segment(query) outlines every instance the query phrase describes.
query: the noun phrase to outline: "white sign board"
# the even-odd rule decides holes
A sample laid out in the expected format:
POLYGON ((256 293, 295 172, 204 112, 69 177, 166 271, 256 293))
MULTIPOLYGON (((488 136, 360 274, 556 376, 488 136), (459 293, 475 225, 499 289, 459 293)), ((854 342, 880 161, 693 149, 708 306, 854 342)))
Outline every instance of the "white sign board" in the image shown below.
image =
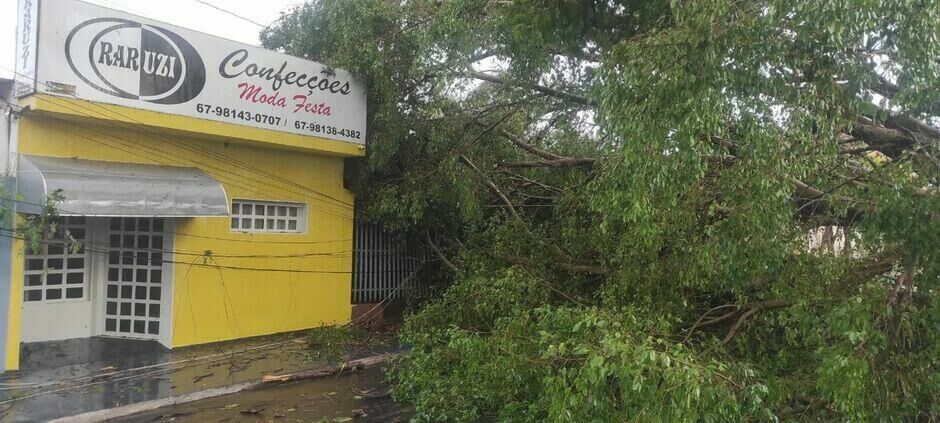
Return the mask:
POLYGON ((39 0, 19 0, 17 12, 16 49, 14 84, 14 97, 21 97, 34 93, 36 88, 35 76, 36 66, 38 6, 39 0))
POLYGON ((364 144, 366 120, 366 88, 347 72, 340 70, 329 71, 322 64, 243 44, 74 0, 21 0, 21 2, 41 1, 39 9, 36 75, 38 91, 50 94, 280 131, 364 144))

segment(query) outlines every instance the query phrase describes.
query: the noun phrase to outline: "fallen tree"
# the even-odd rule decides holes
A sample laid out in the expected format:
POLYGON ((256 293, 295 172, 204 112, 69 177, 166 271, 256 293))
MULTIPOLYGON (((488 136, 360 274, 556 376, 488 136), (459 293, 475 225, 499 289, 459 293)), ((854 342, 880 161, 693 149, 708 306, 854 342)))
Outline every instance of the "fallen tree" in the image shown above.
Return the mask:
POLYGON ((655 1, 319 0, 294 9, 262 34, 265 45, 350 70, 369 85, 368 161, 355 183, 362 214, 427 244, 440 264, 436 278, 450 281, 448 291, 409 318, 402 335, 414 350, 393 373, 396 397, 414 402, 419 421, 555 421, 930 420, 940 414, 938 259, 940 248, 940 129, 940 42, 936 36, 940 6, 930 2, 655 1))

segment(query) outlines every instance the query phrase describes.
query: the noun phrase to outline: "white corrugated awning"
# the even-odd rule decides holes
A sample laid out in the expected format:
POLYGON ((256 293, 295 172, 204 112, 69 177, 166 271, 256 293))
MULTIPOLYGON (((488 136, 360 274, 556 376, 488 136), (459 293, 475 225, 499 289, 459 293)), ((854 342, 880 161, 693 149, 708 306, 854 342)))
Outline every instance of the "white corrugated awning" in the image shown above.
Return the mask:
POLYGON ((45 197, 58 190, 65 200, 55 205, 61 215, 105 216, 170 217, 228 216, 228 201, 221 183, 196 168, 137 164, 25 155, 20 155, 17 173, 18 211, 25 213, 38 213, 45 197))

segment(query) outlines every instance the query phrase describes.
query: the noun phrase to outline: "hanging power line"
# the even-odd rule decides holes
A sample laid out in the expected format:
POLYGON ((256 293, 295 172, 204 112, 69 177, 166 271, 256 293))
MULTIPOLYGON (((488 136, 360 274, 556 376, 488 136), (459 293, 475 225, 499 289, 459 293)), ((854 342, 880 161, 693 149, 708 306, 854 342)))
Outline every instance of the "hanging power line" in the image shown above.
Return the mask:
MULTIPOLYGON (((186 256, 243 259, 276 259, 322 257, 329 258, 350 258, 355 253, 355 249, 345 249, 337 251, 283 254, 235 254, 212 250, 198 252, 169 249, 141 248, 135 246, 134 251, 167 253, 186 256)), ((237 239, 197 235, 171 231, 161 231, 156 233, 209 239, 214 240, 270 244, 285 245, 311 245, 331 243, 341 243, 352 242, 353 239, 328 240, 320 241, 265 241, 237 239)), ((379 256, 399 257, 406 260, 414 260, 419 262, 428 261, 421 258, 402 255, 400 251, 393 249, 369 249, 370 256, 379 256)), ((96 253, 109 254, 115 250, 91 246, 85 244, 85 248, 96 253)), ((80 213, 72 212, 59 208, 53 208, 58 212, 63 212, 71 216, 87 218, 95 218, 99 216, 88 216, 80 213)), ((26 201, 7 198, 0 198, 0 202, 7 201, 36 206, 41 204, 26 201)), ((16 229, 0 227, 0 232, 7 232, 16 237, 16 229)), ((110 218, 120 218, 120 216, 114 216, 110 218)), ((62 242, 52 240, 47 242, 62 242)), ((24 240, 24 238, 15 238, 24 240)))
MULTIPOLYGON (((195 165, 204 169, 215 171, 214 177, 227 184, 261 196, 267 198, 279 197, 259 185, 266 182, 247 178, 240 179, 239 176, 245 176, 219 166, 210 164, 192 159, 180 159, 171 152, 150 146, 146 151, 108 133, 85 127, 81 129, 93 133, 94 137, 86 136, 74 131, 72 135, 89 141, 119 150, 148 161, 156 161, 161 164, 176 166, 183 165, 195 165), (155 156, 163 160, 154 160, 155 156), (222 174, 230 175, 223 178, 222 174), (115 143, 111 145, 108 141, 115 143)), ((309 205, 325 214, 344 219, 352 219, 350 215, 339 214, 343 211, 333 211, 319 204, 314 203, 309 205)), ((40 120, 55 121, 66 123, 72 123, 64 119, 51 116, 41 115, 40 120)), ((304 198, 304 194, 294 190, 284 189, 281 190, 304 198)))
POLYGON ((267 27, 265 25, 251 19, 243 16, 203 0, 194 0, 196 2, 212 8, 216 10, 232 16, 242 20, 253 24, 263 29, 267 27))
MULTIPOLYGON (((101 111, 93 111, 84 104, 73 101, 68 97, 52 97, 49 101, 73 111, 88 114, 94 113, 94 116, 100 116, 107 120, 106 125, 118 128, 122 128, 138 132, 152 139, 172 144, 184 149, 216 159, 252 173, 258 174, 266 178, 279 182, 284 185, 296 187, 335 202, 334 206, 353 208, 352 204, 296 182, 221 153, 209 150, 201 146, 184 143, 174 139, 162 136, 159 132, 150 131, 145 123, 117 111, 109 109, 95 103, 90 104, 101 111), (79 110, 63 105, 59 100, 67 102, 79 110), (135 125, 123 122, 117 117, 139 124, 135 125)), ((11 69, 0 66, 0 68, 13 72, 17 75, 23 76, 11 69)), ((38 84, 47 85, 42 82, 25 76, 38 84)), ((220 171, 231 173, 231 171, 220 169, 220 171)), ((194 160, 189 160, 197 164, 202 164, 194 160)), ((263 183, 270 183, 266 179, 263 183)), ((327 205, 331 202, 324 201, 327 205)))
MULTIPOLYGON (((161 164, 175 165, 173 153, 154 148, 145 151, 131 144, 126 143, 120 139, 114 137, 107 133, 88 128, 84 129, 97 135, 97 137, 88 137, 76 132, 74 136, 99 144, 122 151, 131 155, 139 157, 148 161, 156 161, 161 164), (111 140, 125 147, 124 148, 105 142, 111 140), (153 160, 158 152, 163 160, 153 160), (137 150, 138 152, 130 151, 137 150)), ((273 197, 271 193, 240 179, 230 179, 223 178, 219 175, 214 175, 219 179, 228 184, 265 197, 273 197)), ((193 164, 216 170, 225 173, 230 173, 235 178, 239 175, 231 171, 227 171, 220 167, 207 164, 194 160, 189 160, 193 164)), ((346 219, 353 219, 349 216, 335 213, 316 204, 309 205, 319 210, 325 214, 346 219)), ((63 119, 50 116, 40 115, 40 119, 54 120, 62 122, 68 122, 63 119)), ((305 196, 295 191, 289 191, 296 195, 305 196)), ((70 110, 76 110, 61 104, 59 105, 70 110)), ((181 163, 186 166, 190 163, 181 163)))
MULTIPOLYGON (((270 185, 270 180, 281 182, 285 185, 298 187, 308 192, 336 202, 323 201, 325 204, 343 208, 352 208, 353 204, 289 180, 273 173, 261 169, 223 154, 209 150, 203 147, 160 136, 135 125, 129 124, 119 125, 113 122, 114 117, 100 112, 95 112, 81 105, 70 102, 76 109, 65 106, 55 98, 50 98, 49 101, 75 112, 97 113, 96 115, 108 120, 107 126, 135 131, 153 140, 166 142, 190 152, 210 158, 214 158, 220 162, 230 164, 239 169, 245 170, 250 173, 255 173, 269 179, 254 181, 270 185)), ((133 145, 125 144, 121 139, 94 129, 83 127, 84 130, 98 134, 117 141, 131 148, 146 153, 150 151, 156 151, 183 162, 188 161, 214 170, 218 172, 231 174, 235 177, 245 178, 245 175, 225 168, 191 159, 179 159, 172 153, 152 147, 147 151, 133 145)), ((281 190, 297 195, 306 196, 290 188, 281 190)), ((125 115, 115 112, 118 116, 133 120, 125 115)), ((65 119, 46 117, 52 119, 57 119, 64 122, 65 119)), ((141 125, 145 123, 134 120, 141 125)), ((62 98, 63 102, 70 100, 62 98)))
POLYGON ((261 24, 261 23, 243 16, 239 14, 202 0, 193 0, 199 3, 205 5, 222 12, 253 24, 261 28, 263 31, 269 28, 278 22, 297 13, 301 9, 296 8, 289 13, 281 12, 280 16, 276 18, 266 25, 261 24))
MULTIPOLYGON (((328 271, 312 270, 314 271, 273 268, 234 266, 220 266, 217 262, 213 265, 204 263, 205 267, 221 268, 251 271, 290 272, 297 273, 317 273, 348 274, 353 272, 347 271, 328 271)), ((301 242, 280 241, 276 242, 213 237, 181 233, 174 233, 178 235, 238 242, 261 242, 279 244, 306 244, 321 243, 317 241, 301 242)), ((80 111, 93 112, 82 104, 75 104, 68 99, 55 97, 48 100, 71 111, 80 111), (72 104, 80 109, 78 110, 65 105, 61 102, 72 104)), ((273 258, 276 256, 270 255, 247 255, 243 257, 232 255, 219 254, 218 257, 243 258, 273 258)), ((131 149, 129 150, 106 143, 102 144, 120 150, 133 155, 140 155, 131 150, 136 149, 132 146, 116 140, 122 145, 131 149)), ((148 161, 152 161, 154 151, 145 151, 137 147, 136 150, 140 151, 148 161)), ((110 254, 111 250, 96 250, 93 248, 88 248, 89 251, 96 254, 110 254)), ((101 143, 102 140, 98 140, 84 136, 80 134, 72 134, 74 135, 95 142, 101 143)), ((184 255, 198 255, 194 253, 167 250, 169 252, 184 255)), ((105 139, 114 138, 105 133, 96 132, 105 139)), ((171 153, 156 149, 156 151, 165 154, 165 157, 171 157, 171 153)), ((352 240, 333 240, 321 242, 347 242, 352 240)), ((0 100, 0 102, 12 107, 16 107, 6 101, 0 100)), ((76 213, 72 213, 62 210, 69 214, 82 216, 82 214, 76 213)), ((207 257, 212 257, 212 254, 198 253, 207 257)), ((128 119, 136 121, 132 118, 116 113, 128 119)), ((352 250, 334 253, 351 253, 352 250)), ((197 165, 202 165, 207 166, 205 164, 194 161, 197 165)), ((312 253, 308 255, 319 255, 324 253, 312 253)), ((247 188, 241 186, 242 189, 251 190, 251 187, 247 188)), ((165 262, 176 263, 175 261, 169 260, 165 262)), ((109 124, 113 127, 118 127, 117 125, 109 124)), ((308 256, 306 255, 293 255, 296 256, 308 256)), ((264 192, 259 192, 262 194, 269 194, 264 192)), ((42 118, 48 118, 46 115, 42 118)))
MULTIPOLYGON (((90 138, 77 133, 73 135, 100 144, 105 145, 144 159, 168 165, 195 165, 215 170, 221 174, 231 174, 234 179, 227 183, 254 193, 269 196, 271 195, 242 179, 251 180, 244 175, 225 168, 191 159, 181 159, 174 153, 152 147, 148 150, 144 150, 110 134, 90 128, 83 127, 84 130, 95 134, 101 138, 90 138), (104 141, 110 139, 127 148, 123 148, 105 144, 104 141), (154 159, 155 153, 159 153, 163 161, 154 159), (139 153, 127 150, 138 150, 139 153)), ((91 113, 91 111, 79 105, 75 105, 78 109, 66 105, 55 99, 49 99, 50 102, 77 113, 86 112, 91 113)), ((165 139, 166 141, 200 155, 192 146, 188 147, 184 144, 179 144, 173 140, 165 139)), ((333 213, 316 204, 310 205, 334 216, 348 218, 347 216, 333 213)), ((55 120, 61 122, 72 123, 63 119, 44 115, 40 115, 42 119, 55 120)), ((240 167, 237 160, 226 157, 226 160, 220 159, 218 160, 240 167)), ((282 189, 280 190, 304 197, 305 195, 294 190, 282 189)), ((255 180, 255 182, 265 184, 270 187, 270 181, 255 180)), ((324 203, 328 205, 341 206, 331 203, 324 203)), ((317 191, 308 188, 309 191, 317 193, 317 191)), ((124 129, 137 129, 132 126, 124 129)), ((68 99, 62 99, 63 101, 71 103, 68 99)), ((119 127, 111 123, 111 127, 119 127)), ((216 177, 223 179, 218 173, 216 177)), ((347 207, 346 203, 341 207, 347 207)), ((150 138, 160 140, 154 137, 150 138)))
MULTIPOLYGON (((169 263, 181 265, 215 269, 224 269, 263 272, 288 273, 348 275, 355 273, 366 274, 389 274, 400 273, 396 270, 372 270, 355 272, 351 270, 310 270, 272 267, 257 267, 226 265, 222 265, 215 261, 212 254, 205 254, 205 260, 201 261, 199 256, 190 261, 182 261, 170 259, 139 256, 133 256, 134 260, 149 264, 153 262, 160 263, 169 263)), ((86 246, 85 250, 94 255, 105 256, 110 256, 112 250, 101 249, 97 248, 90 248, 86 246)), ((0 237, 18 240, 27 241, 26 239, 20 236, 0 233, 0 237)), ((43 243, 56 243, 53 241, 46 241, 43 243)), ((9 229, 3 229, 3 231, 9 231, 9 229)))
MULTIPOLYGON (((331 243, 337 243, 352 242, 351 238, 344 239, 315 241, 270 241, 230 238, 216 237, 204 235, 198 235, 173 231, 162 231, 157 233, 176 235, 187 237, 191 237, 232 242, 242 242, 263 244, 298 245, 311 245, 331 243)), ((56 207, 53 208, 57 213, 69 216, 76 216, 86 218, 92 218, 100 216, 90 216, 56 207)), ((43 206, 42 204, 21 200, 7 198, 5 199, 0 199, 0 202, 5 201, 12 201, 16 203, 25 204, 35 206, 43 206)), ((112 216, 115 217, 122 217, 120 216, 112 216)))

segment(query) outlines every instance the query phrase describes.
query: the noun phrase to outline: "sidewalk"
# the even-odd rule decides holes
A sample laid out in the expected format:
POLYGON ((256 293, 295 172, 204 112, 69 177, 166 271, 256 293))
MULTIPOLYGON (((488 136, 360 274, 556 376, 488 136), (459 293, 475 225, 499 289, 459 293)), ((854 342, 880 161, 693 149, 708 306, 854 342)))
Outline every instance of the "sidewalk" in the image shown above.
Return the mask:
POLYGON ((259 380, 264 375, 288 373, 310 368, 318 364, 308 358, 306 343, 301 333, 269 336, 169 350, 154 342, 107 338, 95 338, 28 344, 24 348, 20 372, 0 376, 0 422, 39 422, 76 414, 259 380))

